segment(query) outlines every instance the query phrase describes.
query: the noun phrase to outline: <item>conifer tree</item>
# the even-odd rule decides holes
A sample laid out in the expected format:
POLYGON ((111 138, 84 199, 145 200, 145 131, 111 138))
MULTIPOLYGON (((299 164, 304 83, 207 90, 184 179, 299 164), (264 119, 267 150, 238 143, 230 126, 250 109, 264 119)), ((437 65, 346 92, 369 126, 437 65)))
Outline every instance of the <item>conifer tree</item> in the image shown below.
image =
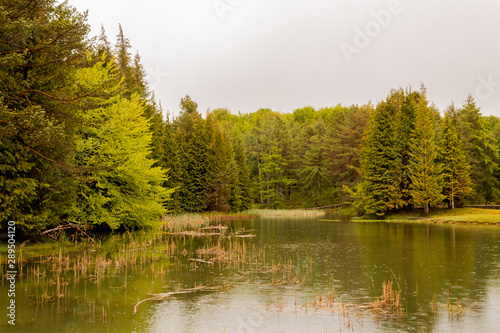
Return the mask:
POLYGON ((233 148, 229 136, 226 131, 222 129, 218 121, 213 115, 209 114, 206 121, 209 143, 207 161, 207 179, 208 183, 207 194, 207 208, 211 211, 230 211, 230 202, 231 190, 234 185, 234 178, 232 172, 235 168, 235 163, 233 153, 233 148))
POLYGON ((317 207, 325 203, 328 198, 324 198, 324 193, 327 186, 330 185, 331 179, 327 166, 327 154, 325 142, 325 133, 326 129, 322 118, 319 118, 315 126, 309 125, 305 132, 305 137, 304 154, 302 158, 301 168, 298 173, 300 177, 301 189, 308 203, 317 207))
POLYGON ((471 174, 472 184, 476 201, 484 203, 500 200, 500 186, 499 181, 495 174, 499 171, 498 160, 498 148, 489 130, 485 125, 485 120, 475 102, 473 98, 469 96, 462 107, 458 111, 459 123, 461 138, 467 153, 467 158, 471 166, 471 174))
POLYGON ((289 180, 285 177, 282 165, 284 161, 277 146, 272 146, 270 153, 262 153, 261 158, 260 170, 261 194, 266 207, 276 209, 284 207, 286 186, 289 184, 289 180))
POLYGON ((238 137, 233 145, 234 156, 236 168, 235 172, 236 174, 234 186, 232 188, 230 203, 232 211, 242 211, 250 209, 252 205, 253 199, 252 189, 249 171, 247 165, 244 149, 239 138, 238 137))
POLYGON ((166 170, 168 170, 169 177, 164 184, 164 188, 170 188, 174 190, 172 194, 172 200, 168 201, 167 209, 172 212, 179 213, 182 211, 181 204, 181 193, 180 189, 182 185, 182 176, 184 172, 183 167, 181 154, 182 150, 181 146, 182 142, 179 137, 175 129, 174 124, 171 120, 168 113, 164 125, 164 135, 161 140, 163 155, 160 156, 161 166, 166 170))
POLYGON ((97 42, 95 46, 96 60, 102 59, 102 56, 105 55, 105 62, 107 63, 111 63, 113 58, 113 53, 111 45, 106 34, 105 28, 102 24, 100 34, 97 39, 97 42))
POLYGON ((0 146, 0 217, 2 221, 15 220, 19 230, 27 234, 33 234, 55 225, 64 219, 65 209, 71 202, 73 198, 75 169, 69 165, 73 127, 78 124, 75 115, 74 101, 85 96, 95 95, 95 91, 87 91, 82 94, 73 94, 65 89, 69 84, 68 79, 75 69, 85 65, 88 27, 85 23, 86 15, 79 13, 65 3, 58 5, 49 0, 30 1, 2 1, 0 8, 0 146))
POLYGON ((183 172, 182 177, 182 183, 178 191, 180 192, 181 210, 189 212, 195 212, 204 211, 207 207, 207 190, 208 186, 207 171, 208 143, 207 129, 204 121, 197 109, 197 104, 188 95, 181 100, 180 106, 181 110, 180 116, 176 120, 176 129, 181 151, 180 150, 181 163, 183 172))
POLYGON ((344 185, 352 190, 361 180, 360 170, 361 166, 360 155, 361 143, 368 121, 373 110, 371 105, 364 105, 360 107, 356 106, 352 106, 344 110, 340 117, 329 125, 327 131, 327 138, 329 159, 328 164, 333 182, 333 193, 332 197, 338 202, 344 202, 342 189, 344 185))
POLYGON ((420 93, 408 91, 409 92, 404 93, 404 99, 399 109, 395 119, 396 123, 397 151, 398 155, 397 164, 397 174, 396 174, 398 185, 398 208, 402 208, 411 209, 413 202, 411 192, 411 173, 410 169, 411 149, 411 143, 415 137, 415 126, 417 105, 422 97, 420 93))
POLYGON ((425 98, 425 89, 421 93, 423 98, 419 101, 416 107, 415 136, 411 143, 411 157, 409 167, 411 182, 411 194, 415 204, 423 205, 426 215, 429 211, 429 206, 440 202, 445 198, 442 194, 442 181, 441 168, 437 161, 437 156, 435 140, 435 134, 433 122, 433 114, 428 106, 428 102, 425 98))
POLYGON ((363 193, 356 196, 358 198, 363 198, 365 202, 359 203, 358 201, 358 206, 363 206, 363 211, 369 214, 375 214, 379 216, 385 215, 389 210, 397 207, 396 179, 395 179, 397 152, 395 148, 396 144, 395 140, 393 120, 398 109, 392 104, 385 101, 378 104, 370 119, 368 127, 362 142, 361 159, 361 172, 363 179, 363 183, 357 189, 362 189, 363 193))
POLYGON ((442 136, 440 148, 440 158, 443 168, 442 172, 443 178, 443 193, 449 201, 449 205, 451 209, 455 209, 455 198, 462 199, 468 196, 471 192, 470 166, 467 161, 467 157, 462 143, 459 138, 458 125, 456 111, 453 105, 448 108, 445 114, 442 130, 442 136))

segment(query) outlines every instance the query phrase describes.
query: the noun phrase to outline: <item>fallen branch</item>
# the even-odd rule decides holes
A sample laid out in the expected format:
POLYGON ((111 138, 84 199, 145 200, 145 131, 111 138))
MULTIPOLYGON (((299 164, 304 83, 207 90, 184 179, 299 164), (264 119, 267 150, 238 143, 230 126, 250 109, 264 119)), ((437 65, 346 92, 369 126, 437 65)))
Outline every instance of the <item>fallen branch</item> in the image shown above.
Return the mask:
POLYGON ((205 290, 206 291, 217 290, 214 288, 209 288, 201 285, 199 286, 194 288, 173 292, 154 294, 153 297, 149 298, 143 300, 138 302, 134 307, 133 311, 133 315, 135 315, 137 311, 139 305, 144 302, 152 300, 164 300, 169 298, 174 295, 183 294, 194 293, 196 292, 205 290))
POLYGON ((86 236, 95 243, 97 242, 85 232, 86 227, 88 226, 71 223, 65 223, 67 224, 62 224, 52 229, 46 230, 40 233, 39 236, 47 235, 49 237, 55 240, 58 238, 51 234, 57 232, 57 236, 58 236, 61 231, 63 230, 72 229, 76 229, 76 231, 79 231, 86 236))
POLYGON ((199 259, 190 258, 189 260, 192 261, 200 262, 202 263, 213 264, 213 262, 209 261, 207 261, 199 259))

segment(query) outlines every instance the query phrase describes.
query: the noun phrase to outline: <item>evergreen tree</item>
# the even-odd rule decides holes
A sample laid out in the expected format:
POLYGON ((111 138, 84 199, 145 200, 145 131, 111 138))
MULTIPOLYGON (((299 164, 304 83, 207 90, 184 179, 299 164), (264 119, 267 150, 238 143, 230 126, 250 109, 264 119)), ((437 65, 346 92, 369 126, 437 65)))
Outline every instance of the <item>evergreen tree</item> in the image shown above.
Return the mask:
POLYGON ((132 59, 130 51, 131 45, 129 39, 125 37, 121 24, 119 24, 119 31, 117 36, 117 41, 115 45, 116 62, 116 66, 118 69, 119 78, 123 81, 123 85, 124 89, 123 96, 129 99, 134 92, 134 79, 132 71, 132 59))
POLYGON ((180 155, 182 168, 183 172, 182 177, 182 183, 179 189, 180 193, 180 203, 182 211, 193 212, 204 211, 207 207, 207 197, 208 181, 207 177, 208 137, 205 123, 197 109, 197 104, 188 96, 182 99, 180 104, 181 110, 180 116, 176 120, 176 129, 178 138, 180 145, 180 155))
POLYGON ((274 209, 283 208, 285 201, 285 190, 290 181, 285 177, 282 165, 284 161, 277 146, 272 146, 270 152, 261 155, 260 168, 260 178, 262 199, 266 206, 274 209))
POLYGON ((105 63, 111 63, 113 59, 113 52, 104 27, 105 26, 101 25, 101 30, 100 34, 97 39, 97 42, 95 46, 96 59, 102 59, 103 55, 105 55, 105 63))
POLYGON ((252 208, 253 198, 252 188, 244 150, 240 140, 237 138, 233 146, 233 150, 236 167, 236 174, 234 186, 232 188, 230 203, 231 209, 233 211, 243 211, 252 208))
POLYGON ((470 174, 470 167, 467 161, 467 157, 461 141, 459 138, 455 107, 451 105, 445 113, 442 131, 442 136, 440 148, 440 160, 443 166, 442 174, 444 183, 443 186, 443 193, 449 201, 449 205, 451 209, 455 209, 455 198, 462 199, 468 196, 472 192, 470 174))
POLYGON ((411 157, 409 167, 411 182, 411 194, 416 204, 423 205, 426 215, 429 211, 429 206, 440 202, 445 198, 442 194, 442 181, 441 168, 437 161, 434 126, 433 125, 433 114, 429 108, 425 95, 425 91, 421 92, 423 98, 418 103, 416 109, 415 136, 411 143, 411 157))
POLYGON ((373 110, 371 105, 365 105, 360 107, 354 106, 345 109, 340 116, 328 126, 327 133, 327 138, 329 159, 328 164, 333 181, 332 198, 336 202, 344 202, 342 189, 344 185, 353 190, 361 180, 361 176, 360 172, 361 164, 360 157, 361 143, 368 121, 373 110))
POLYGON ((181 202, 181 193, 180 189, 182 185, 182 176, 184 172, 183 167, 181 154, 182 150, 181 146, 182 142, 178 136, 173 123, 170 119, 170 115, 168 114, 164 124, 164 136, 162 137, 163 155, 160 156, 160 165, 166 170, 168 170, 169 177, 164 184, 164 187, 174 189, 172 196, 172 200, 168 201, 167 209, 175 213, 179 213, 182 211, 181 202))
POLYGON ((301 189, 307 203, 312 204, 316 207, 327 203, 328 198, 324 194, 326 187, 330 186, 331 179, 327 165, 327 154, 325 142, 325 133, 326 129, 322 119, 320 117, 315 126, 310 125, 306 130, 304 150, 304 154, 302 158, 301 168, 298 173, 300 177, 301 189))
POLYGON ((413 202, 411 192, 412 181, 411 180, 410 162, 411 156, 411 143, 415 137, 416 108, 422 97, 419 92, 412 92, 410 91, 404 94, 404 99, 398 112, 396 118, 396 124, 397 150, 398 154, 397 165, 398 199, 398 208, 404 208, 411 209, 413 202))
POLYGON ((0 6, 0 146, 0 217, 2 221, 15 220, 20 231, 31 234, 52 226, 64 219, 65 207, 71 203, 76 169, 69 165, 73 127, 78 124, 75 118, 74 102, 80 98, 94 95, 95 91, 73 94, 67 92, 68 81, 75 69, 85 64, 88 27, 85 23, 86 15, 79 13, 65 3, 58 5, 48 0, 31 1, 5 0, 0 6))
POLYGON ((467 158, 471 166, 471 177, 476 201, 484 203, 489 202, 494 202, 500 199, 499 181, 495 174, 499 171, 498 162, 498 148, 489 130, 485 125, 485 120, 482 116, 478 107, 477 107, 473 98, 469 96, 462 107, 458 111, 459 123, 461 138, 467 153, 467 158))
POLYGON ((397 207, 397 198, 395 173, 397 164, 397 155, 393 121, 397 108, 392 104, 385 101, 379 104, 373 113, 364 136, 362 144, 361 157, 361 172, 363 179, 363 184, 357 187, 363 191, 355 197, 359 198, 363 198, 364 202, 356 204, 363 207, 363 211, 369 214, 375 214, 379 216, 385 215, 389 210, 397 207))
POLYGON ((211 211, 228 211, 231 209, 230 204, 231 191, 235 181, 233 173, 232 173, 235 168, 235 163, 233 155, 233 148, 227 132, 221 127, 218 121, 213 115, 209 114, 206 121, 209 140, 208 154, 207 159, 208 184, 207 195, 207 208, 211 211))

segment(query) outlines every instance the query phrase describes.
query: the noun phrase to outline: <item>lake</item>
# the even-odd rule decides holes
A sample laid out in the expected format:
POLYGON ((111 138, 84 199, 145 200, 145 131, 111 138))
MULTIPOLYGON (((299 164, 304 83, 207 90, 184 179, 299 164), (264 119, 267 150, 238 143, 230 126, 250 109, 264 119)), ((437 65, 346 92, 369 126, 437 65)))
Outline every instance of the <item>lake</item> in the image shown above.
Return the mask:
MULTIPOLYGON (((401 331, 430 332, 496 332, 500 324, 500 227, 494 226, 384 222, 356 222, 332 216, 323 218, 266 218, 234 220, 219 228, 198 230, 190 234, 167 234, 163 232, 140 232, 110 237, 98 248, 91 247, 76 253, 54 247, 49 257, 41 256, 24 262, 16 287, 16 315, 18 322, 14 328, 7 324, 5 316, 0 326, 2 332, 206 332, 374 332, 401 331)), ((1 304, 7 304, 7 283, 4 276, 2 283, 1 304)), ((2 275, 7 270, 2 262, 2 275)))

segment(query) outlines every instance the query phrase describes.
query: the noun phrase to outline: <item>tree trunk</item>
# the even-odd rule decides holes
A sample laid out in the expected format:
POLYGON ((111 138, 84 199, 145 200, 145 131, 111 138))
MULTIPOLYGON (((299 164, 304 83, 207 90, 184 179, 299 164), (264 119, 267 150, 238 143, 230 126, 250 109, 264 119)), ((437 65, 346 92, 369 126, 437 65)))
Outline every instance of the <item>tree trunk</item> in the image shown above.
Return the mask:
POLYGON ((424 213, 427 214, 429 213, 429 203, 425 203, 424 206, 424 213))
POLYGON ((452 195, 451 200, 451 209, 453 210, 455 207, 454 198, 452 195))

